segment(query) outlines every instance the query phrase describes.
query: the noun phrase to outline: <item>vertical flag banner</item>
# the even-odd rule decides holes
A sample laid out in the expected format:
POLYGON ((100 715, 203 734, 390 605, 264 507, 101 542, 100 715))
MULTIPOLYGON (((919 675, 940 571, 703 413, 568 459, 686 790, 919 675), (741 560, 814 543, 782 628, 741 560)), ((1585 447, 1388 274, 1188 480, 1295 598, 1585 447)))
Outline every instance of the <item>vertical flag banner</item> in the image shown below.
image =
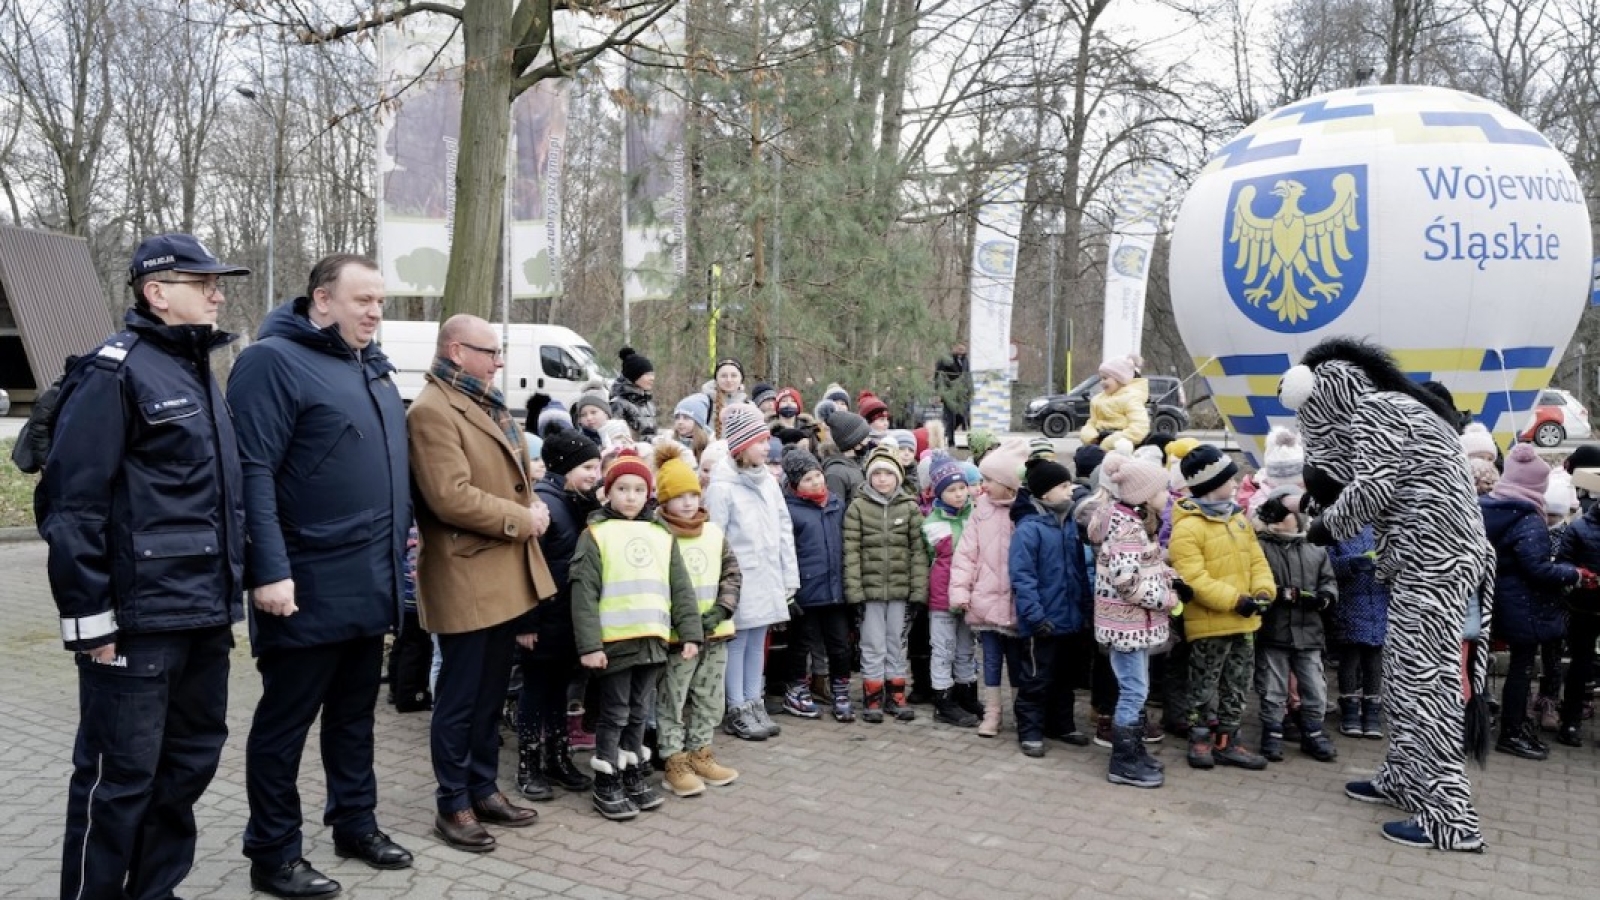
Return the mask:
POLYGON ((675 67, 682 63, 685 50, 685 27, 681 11, 675 11, 662 18, 643 35, 636 53, 641 62, 660 61, 663 67, 629 62, 625 77, 622 167, 625 187, 623 217, 624 304, 671 297, 676 293, 686 273, 686 199, 685 112, 682 100, 682 76, 675 67))
POLYGON ((979 210, 975 227, 970 294, 969 361, 974 386, 970 427, 998 432, 1010 430, 1011 321, 1026 172, 1023 167, 1007 167, 990 175, 985 192, 989 199, 979 210))
POLYGON ((377 210, 379 265, 390 293, 401 295, 437 297, 443 294, 449 254, 461 105, 461 42, 445 45, 449 31, 418 29, 385 29, 380 40, 380 80, 384 97, 393 101, 379 117, 376 145, 378 160, 378 195, 377 210))
POLYGON ((1102 352, 1101 359, 1110 359, 1140 352, 1150 260, 1163 206, 1175 178, 1171 168, 1161 164, 1150 164, 1136 170, 1116 200, 1108 257, 1102 352))
POLYGON ((561 186, 568 113, 569 79, 551 79, 540 82, 520 95, 512 106, 510 213, 510 282, 513 299, 553 297, 560 291, 561 186))

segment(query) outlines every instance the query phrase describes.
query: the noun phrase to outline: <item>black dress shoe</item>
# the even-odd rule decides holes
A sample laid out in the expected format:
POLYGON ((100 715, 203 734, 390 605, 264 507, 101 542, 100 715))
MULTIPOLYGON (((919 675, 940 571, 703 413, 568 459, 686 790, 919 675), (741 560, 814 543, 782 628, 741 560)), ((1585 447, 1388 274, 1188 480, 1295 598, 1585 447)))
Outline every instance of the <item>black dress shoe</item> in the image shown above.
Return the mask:
POLYGON ((340 892, 340 884, 314 869, 307 860, 302 858, 276 868, 270 868, 256 864, 251 866, 250 878, 253 889, 279 897, 288 898, 329 897, 340 892))
POLYGON ((472 810, 478 821, 508 827, 524 827, 534 824, 539 814, 533 809, 513 804, 503 793, 497 793, 472 803, 472 810))
POLYGON ((1537 761, 1544 760, 1548 758, 1548 749, 1521 733, 1503 736, 1496 742, 1495 751, 1509 754, 1520 758, 1537 761))
POLYGON ((489 852, 496 848, 496 840, 483 827, 471 809, 463 809, 447 815, 441 813, 436 817, 435 834, 450 846, 470 852, 489 852))
POLYGON ((1570 724, 1565 724, 1560 726, 1555 739, 1557 743, 1570 747, 1583 747, 1579 726, 1570 724))
POLYGON ((359 859, 374 868, 387 870, 408 868, 412 865, 413 859, 412 854, 397 844, 381 831, 375 831, 360 838, 349 841, 335 839, 335 850, 337 857, 349 859, 359 859))

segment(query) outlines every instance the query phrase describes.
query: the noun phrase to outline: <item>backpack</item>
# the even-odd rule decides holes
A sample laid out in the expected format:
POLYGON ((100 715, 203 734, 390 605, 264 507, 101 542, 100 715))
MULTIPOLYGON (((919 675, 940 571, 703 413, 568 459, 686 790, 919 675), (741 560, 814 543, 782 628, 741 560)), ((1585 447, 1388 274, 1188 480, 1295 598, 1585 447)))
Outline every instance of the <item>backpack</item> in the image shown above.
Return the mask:
POLYGON ((82 374, 92 365, 111 370, 119 369, 128 354, 140 337, 129 330, 110 337, 94 354, 66 357, 63 366, 63 374, 53 381, 34 401, 28 418, 19 433, 11 453, 11 461, 24 474, 36 474, 43 470, 51 449, 54 425, 60 410, 73 389, 82 379, 82 374))

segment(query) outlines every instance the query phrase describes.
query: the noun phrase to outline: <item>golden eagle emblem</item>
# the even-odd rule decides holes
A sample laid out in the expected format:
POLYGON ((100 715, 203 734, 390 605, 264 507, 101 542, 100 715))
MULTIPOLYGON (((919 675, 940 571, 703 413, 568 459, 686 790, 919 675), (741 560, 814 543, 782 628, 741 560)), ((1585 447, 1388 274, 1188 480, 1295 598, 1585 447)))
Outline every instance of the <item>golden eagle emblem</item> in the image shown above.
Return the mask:
POLYGON ((1303 182, 1288 178, 1277 180, 1270 193, 1283 199, 1276 213, 1268 219, 1258 215, 1251 209, 1257 193, 1254 185, 1242 185, 1235 199, 1229 243, 1237 246, 1233 268, 1242 276, 1243 298, 1255 307, 1270 297, 1267 308, 1276 314, 1278 322, 1292 326, 1310 318, 1319 301, 1330 302, 1339 298, 1345 287, 1341 264, 1353 260, 1349 234, 1360 230, 1357 179, 1347 171, 1332 177, 1332 199, 1322 210, 1303 211, 1299 203, 1308 190, 1303 182), (1306 283, 1304 289, 1297 281, 1296 275, 1306 283))

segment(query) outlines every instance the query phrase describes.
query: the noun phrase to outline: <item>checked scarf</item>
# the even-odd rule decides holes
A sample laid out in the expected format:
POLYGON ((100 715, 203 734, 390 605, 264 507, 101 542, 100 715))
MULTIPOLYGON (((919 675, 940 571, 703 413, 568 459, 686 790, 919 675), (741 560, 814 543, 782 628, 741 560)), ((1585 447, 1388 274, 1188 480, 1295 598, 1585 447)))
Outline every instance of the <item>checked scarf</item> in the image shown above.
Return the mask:
POLYGON ((518 461, 519 467, 523 465, 523 454, 518 450, 524 446, 522 432, 511 415, 500 390, 468 374, 451 360, 437 356, 429 373, 441 382, 458 390, 478 404, 503 431, 518 461))

